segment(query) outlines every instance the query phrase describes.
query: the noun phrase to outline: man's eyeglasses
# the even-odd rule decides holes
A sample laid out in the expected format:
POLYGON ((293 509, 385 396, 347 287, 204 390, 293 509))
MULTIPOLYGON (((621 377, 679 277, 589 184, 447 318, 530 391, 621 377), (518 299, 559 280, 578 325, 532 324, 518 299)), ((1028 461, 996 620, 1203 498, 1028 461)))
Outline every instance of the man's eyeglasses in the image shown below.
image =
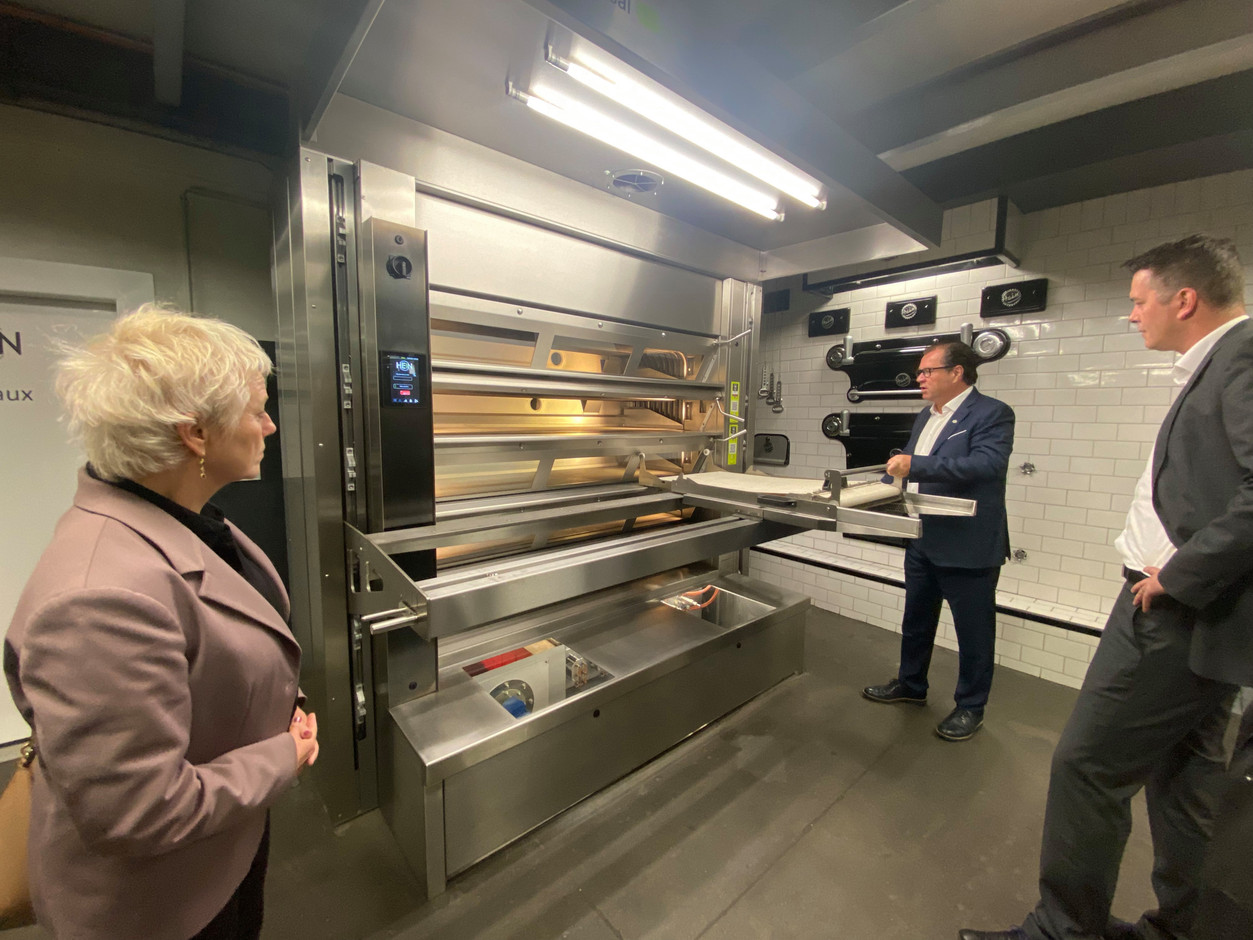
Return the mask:
POLYGON ((933 372, 950 370, 956 367, 952 366, 945 366, 943 367, 931 367, 918 369, 914 374, 916 379, 924 377, 929 377, 933 372))

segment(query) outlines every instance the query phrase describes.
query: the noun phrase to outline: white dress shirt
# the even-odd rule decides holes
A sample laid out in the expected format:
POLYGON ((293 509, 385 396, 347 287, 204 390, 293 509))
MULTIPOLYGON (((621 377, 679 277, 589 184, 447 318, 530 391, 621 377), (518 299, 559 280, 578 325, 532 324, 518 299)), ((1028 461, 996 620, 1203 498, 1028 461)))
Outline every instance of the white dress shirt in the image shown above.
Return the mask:
MULTIPOLYGON (((947 402, 938 410, 932 405, 927 423, 921 433, 914 450, 914 456, 929 456, 932 448, 946 423, 951 416, 971 394, 974 386, 970 386, 947 402)), ((911 482, 907 484, 908 492, 919 492, 919 483, 911 482)))
MULTIPOLYGON (((1137 481, 1124 529, 1114 543, 1126 568, 1142 572, 1149 567, 1164 567, 1176 550, 1152 504, 1152 470, 1154 463, 1155 443, 1145 469, 1137 481)), ((1172 379, 1176 386, 1175 395, 1189 380, 1220 338, 1248 316, 1239 316, 1214 329, 1181 355, 1172 368, 1172 379)))

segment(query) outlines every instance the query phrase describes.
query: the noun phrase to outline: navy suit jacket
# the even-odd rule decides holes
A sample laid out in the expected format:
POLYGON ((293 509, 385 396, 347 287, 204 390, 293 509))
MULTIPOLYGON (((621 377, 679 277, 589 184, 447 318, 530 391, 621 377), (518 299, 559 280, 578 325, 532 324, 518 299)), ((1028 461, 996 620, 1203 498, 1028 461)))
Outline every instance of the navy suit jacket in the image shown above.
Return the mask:
POLYGON ((909 482, 919 483, 919 493, 977 500, 977 511, 974 517, 923 516, 921 537, 914 543, 932 563, 943 567, 988 568, 1003 564, 1010 551, 1005 503, 1006 477, 1013 444, 1015 419, 1014 411, 1001 401, 982 394, 974 388, 941 430, 928 456, 913 455, 932 408, 929 404, 917 417, 905 453, 912 455, 909 482))

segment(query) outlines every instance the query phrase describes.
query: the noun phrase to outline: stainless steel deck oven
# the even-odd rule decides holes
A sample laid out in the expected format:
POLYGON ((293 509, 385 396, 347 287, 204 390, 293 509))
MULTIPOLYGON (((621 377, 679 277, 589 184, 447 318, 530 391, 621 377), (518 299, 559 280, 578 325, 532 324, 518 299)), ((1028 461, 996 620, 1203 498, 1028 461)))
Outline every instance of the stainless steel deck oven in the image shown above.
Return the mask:
POLYGON ((806 598, 777 590, 741 574, 744 549, 811 526, 915 536, 919 519, 876 505, 903 499, 891 486, 875 495, 843 478, 783 482, 748 472, 752 353, 759 326, 758 285, 695 271, 520 212, 423 191, 410 176, 305 150, 287 183, 275 256, 280 312, 280 389, 295 628, 306 650, 305 686, 319 715, 324 743, 315 781, 336 820, 379 806, 430 895, 444 890, 446 880, 802 668, 806 598))

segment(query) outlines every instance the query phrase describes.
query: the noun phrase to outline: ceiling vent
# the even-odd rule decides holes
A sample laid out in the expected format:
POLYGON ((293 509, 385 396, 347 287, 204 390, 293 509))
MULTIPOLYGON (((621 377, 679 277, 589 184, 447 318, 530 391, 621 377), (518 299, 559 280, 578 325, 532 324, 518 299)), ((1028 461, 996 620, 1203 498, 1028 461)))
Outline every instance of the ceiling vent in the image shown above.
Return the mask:
POLYGON ((1017 267, 1020 258, 1019 235, 1021 214, 1005 195, 969 205, 945 210, 941 241, 939 248, 809 272, 803 276, 802 286, 805 291, 826 296, 861 288, 886 284, 932 275, 1006 264, 1017 267))
POLYGON ((608 187, 611 191, 628 198, 633 198, 638 196, 655 194, 664 182, 663 178, 657 173, 649 170, 639 169, 631 169, 618 171, 607 171, 610 179, 608 187))

